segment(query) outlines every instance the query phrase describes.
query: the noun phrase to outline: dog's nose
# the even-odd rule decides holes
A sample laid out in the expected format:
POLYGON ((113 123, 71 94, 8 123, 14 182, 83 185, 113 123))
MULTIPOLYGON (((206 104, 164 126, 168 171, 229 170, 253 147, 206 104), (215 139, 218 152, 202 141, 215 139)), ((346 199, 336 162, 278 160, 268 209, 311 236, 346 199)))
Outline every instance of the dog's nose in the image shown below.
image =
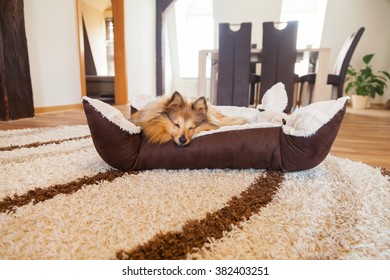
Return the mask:
POLYGON ((187 140, 185 136, 183 134, 179 139, 179 143, 181 144, 185 144, 187 140))

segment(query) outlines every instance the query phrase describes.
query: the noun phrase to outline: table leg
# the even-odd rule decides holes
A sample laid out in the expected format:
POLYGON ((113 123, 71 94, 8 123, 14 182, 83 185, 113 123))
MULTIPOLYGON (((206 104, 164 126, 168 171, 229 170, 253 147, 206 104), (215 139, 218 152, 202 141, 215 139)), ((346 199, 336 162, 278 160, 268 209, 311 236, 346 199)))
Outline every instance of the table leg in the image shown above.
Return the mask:
POLYGON ((207 89, 206 70, 206 63, 208 51, 206 50, 203 50, 199 51, 199 59, 198 78, 198 89, 197 93, 198 97, 207 95, 206 94, 207 89))
POLYGON ((316 76, 316 80, 314 86, 313 93, 312 102, 316 102, 320 101, 329 100, 331 99, 331 86, 327 84, 327 78, 329 71, 329 65, 330 49, 321 49, 319 52, 317 63, 316 76))

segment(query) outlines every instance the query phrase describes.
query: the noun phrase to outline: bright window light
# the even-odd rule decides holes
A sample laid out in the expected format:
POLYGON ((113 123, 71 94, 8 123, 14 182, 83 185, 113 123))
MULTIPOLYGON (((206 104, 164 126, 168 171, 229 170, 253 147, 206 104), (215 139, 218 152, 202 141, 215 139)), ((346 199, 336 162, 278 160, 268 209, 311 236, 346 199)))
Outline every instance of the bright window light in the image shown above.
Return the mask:
POLYGON ((198 75, 198 62, 199 50, 204 49, 214 49, 214 23, 213 16, 212 1, 208 0, 181 0, 175 2, 175 10, 177 34, 179 66, 180 78, 196 78, 198 75))
POLYGON ((303 48, 310 47, 316 48, 320 47, 321 38, 322 34, 324 19, 326 10, 327 0, 282 0, 281 21, 288 21, 299 20, 298 29, 297 48, 303 48))

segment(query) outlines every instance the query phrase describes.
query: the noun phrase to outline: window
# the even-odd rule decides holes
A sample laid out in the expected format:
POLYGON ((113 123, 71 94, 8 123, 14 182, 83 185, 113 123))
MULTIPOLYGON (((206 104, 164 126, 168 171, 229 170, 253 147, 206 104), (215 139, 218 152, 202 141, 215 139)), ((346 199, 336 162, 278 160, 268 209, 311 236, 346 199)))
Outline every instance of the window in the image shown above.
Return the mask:
POLYGON ((208 0, 180 0, 175 3, 176 28, 178 49, 179 73, 181 78, 194 78, 198 76, 198 60, 199 50, 204 49, 214 49, 214 26, 212 5, 212 1, 208 0))
POLYGON ((297 48, 305 48, 309 46, 316 48, 320 46, 321 39, 324 20, 326 10, 327 0, 282 0, 281 21, 299 20, 298 29, 297 48))

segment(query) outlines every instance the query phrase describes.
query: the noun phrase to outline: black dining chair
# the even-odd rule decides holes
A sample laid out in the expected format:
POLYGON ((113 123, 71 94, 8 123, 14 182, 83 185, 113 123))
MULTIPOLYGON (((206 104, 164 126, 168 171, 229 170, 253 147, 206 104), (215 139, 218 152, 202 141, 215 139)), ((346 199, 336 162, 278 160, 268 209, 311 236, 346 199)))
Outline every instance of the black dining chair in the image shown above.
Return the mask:
POLYGON ((288 97, 288 103, 285 112, 290 112, 291 110, 294 98, 294 85, 297 80, 297 76, 294 71, 297 57, 297 51, 296 47, 297 41, 298 21, 290 21, 285 23, 265 22, 263 24, 263 36, 261 56, 260 92, 258 100, 260 101, 267 90, 271 88, 275 83, 281 82, 284 84, 288 97), (275 25, 278 24, 287 24, 283 29, 278 29, 275 25))
POLYGON ((251 47, 251 35, 252 23, 241 23, 238 31, 231 30, 229 23, 219 23, 219 43, 218 66, 218 74, 217 78, 218 82, 217 89, 217 105, 248 106, 249 102, 250 65, 251 47))
MULTIPOLYGON (((257 105, 258 101, 257 99, 259 94, 260 84, 260 75, 256 73, 257 69, 257 65, 260 61, 251 61, 250 66, 250 79, 249 84, 250 82, 249 89, 249 104, 252 105, 257 105)), ((253 43, 251 45, 251 49, 257 49, 257 44, 253 43)))
MULTIPOLYGON (((328 74, 327 80, 327 84, 332 86, 332 93, 331 98, 336 99, 342 97, 344 89, 344 84, 347 72, 351 59, 359 41, 365 29, 366 28, 362 27, 355 32, 349 36, 341 48, 336 60, 332 73, 328 74)), ((310 104, 312 101, 313 91, 316 78, 316 73, 310 73, 300 77, 300 92, 297 99, 297 106, 300 106, 310 104), (306 82, 308 85, 308 90, 306 91, 303 90, 306 82)))

